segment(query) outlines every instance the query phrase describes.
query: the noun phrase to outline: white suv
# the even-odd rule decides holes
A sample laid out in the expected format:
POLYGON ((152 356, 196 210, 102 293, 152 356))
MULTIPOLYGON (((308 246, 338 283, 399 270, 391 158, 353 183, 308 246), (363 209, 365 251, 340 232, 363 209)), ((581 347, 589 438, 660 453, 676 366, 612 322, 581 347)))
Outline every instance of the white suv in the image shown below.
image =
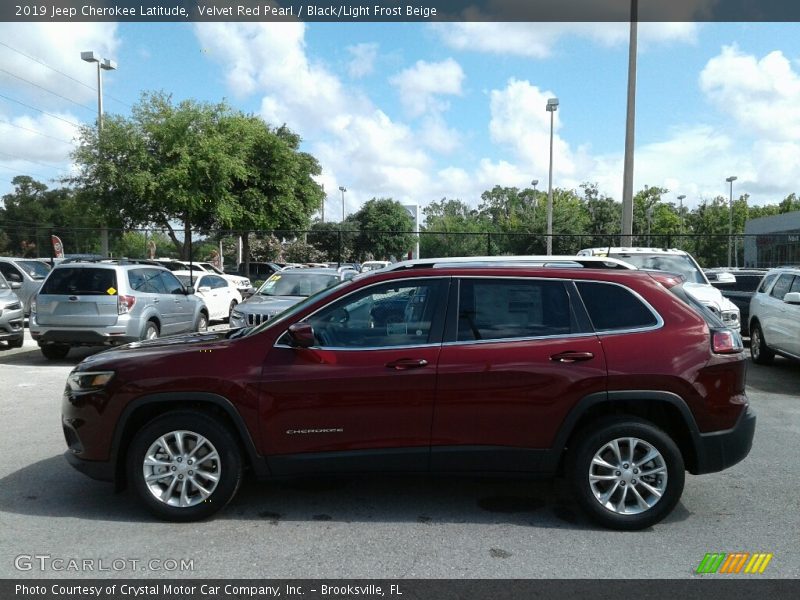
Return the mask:
POLYGON ((765 275, 750 304, 750 313, 751 355, 754 362, 761 364, 769 364, 777 353, 790 358, 800 359, 800 267, 785 267, 771 270, 765 275))
MULTIPOLYGON (((685 291, 716 314, 726 326, 738 332, 741 330, 740 311, 736 305, 722 295, 721 291, 711 285, 706 276, 693 257, 687 252, 677 249, 633 247, 604 247, 581 250, 578 254, 582 256, 603 256, 622 260, 638 268, 667 271, 684 275, 686 282, 684 286, 685 291)), ((731 274, 730 281, 735 283, 735 277, 731 274)))

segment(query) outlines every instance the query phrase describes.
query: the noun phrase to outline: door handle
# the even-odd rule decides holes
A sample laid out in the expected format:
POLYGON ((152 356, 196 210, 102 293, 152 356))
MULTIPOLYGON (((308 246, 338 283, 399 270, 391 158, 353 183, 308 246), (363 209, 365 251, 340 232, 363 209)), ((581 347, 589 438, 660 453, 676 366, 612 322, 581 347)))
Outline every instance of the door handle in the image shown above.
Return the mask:
POLYGON ((424 367, 428 365, 428 361, 424 359, 398 359, 390 362, 385 365, 387 368, 391 368, 397 370, 405 370, 424 367))
POLYGON ((159 303, 159 299, 158 297, 154 297, 153 300, 154 303, 159 303))
POLYGON ((568 351, 550 356, 551 361, 566 363, 572 363, 574 362, 591 360, 595 355, 591 352, 585 352, 568 351))

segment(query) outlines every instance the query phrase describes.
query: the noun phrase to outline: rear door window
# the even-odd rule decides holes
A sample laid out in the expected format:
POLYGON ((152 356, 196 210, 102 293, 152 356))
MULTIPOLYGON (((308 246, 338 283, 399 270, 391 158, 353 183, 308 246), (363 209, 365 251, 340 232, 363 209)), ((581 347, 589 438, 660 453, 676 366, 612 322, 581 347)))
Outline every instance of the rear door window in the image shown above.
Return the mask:
POLYGON ((63 295, 117 295, 117 289, 116 270, 109 268, 71 268, 67 267, 54 269, 42 287, 40 294, 63 295))
POLYGON ((511 279, 465 279, 460 282, 457 334, 458 341, 490 340, 554 336, 564 335, 574 332, 569 297, 563 282, 555 281, 511 279))
POLYGON ((773 281, 777 278, 778 274, 771 274, 766 276, 765 276, 761 284, 758 288, 758 293, 765 293, 773 281))
POLYGON ((595 330, 600 331, 629 330, 653 327, 658 324, 658 319, 651 309, 646 306, 641 299, 628 289, 622 286, 609 283, 575 281, 595 330))
POLYGON ((157 279, 158 279, 165 292, 161 293, 176 294, 182 294, 184 290, 183 286, 180 282, 171 272, 165 271, 161 271, 157 279))

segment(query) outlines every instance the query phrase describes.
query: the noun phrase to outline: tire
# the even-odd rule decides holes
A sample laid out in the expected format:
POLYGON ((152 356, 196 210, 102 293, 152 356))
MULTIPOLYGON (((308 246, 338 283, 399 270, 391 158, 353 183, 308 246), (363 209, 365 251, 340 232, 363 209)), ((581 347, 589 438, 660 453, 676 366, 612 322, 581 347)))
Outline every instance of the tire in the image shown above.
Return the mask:
POLYGON ((23 347, 24 342, 24 338, 25 337, 21 336, 17 339, 13 339, 9 340, 8 341, 9 348, 19 348, 23 347))
POLYGON ((751 333, 750 349, 751 357, 754 363, 763 365, 772 364, 775 354, 767 345, 762 331, 758 322, 754 322, 751 327, 750 335, 751 333))
POLYGON ((205 312, 201 311, 198 316, 197 320, 195 324, 195 331, 199 332, 203 332, 208 330, 208 326, 209 322, 208 316, 205 312))
POLYGON ((40 347, 42 353, 48 360, 60 360, 66 358, 71 346, 63 344, 45 344, 40 347))
POLYGON ((232 313, 235 308, 238 304, 237 300, 232 300, 229 307, 228 320, 229 322, 232 313))
POLYGON ((619 530, 639 530, 658 523, 671 512, 681 497, 685 478, 684 462, 680 450, 670 436, 649 422, 633 417, 616 417, 601 421, 579 433, 567 459, 567 476, 579 503, 590 518, 606 527, 619 530), (641 480, 642 471, 648 471, 646 480, 641 480), (629 460, 632 445, 635 459, 629 460), (609 467, 603 466, 596 460, 603 460, 609 467), (614 450, 614 441, 617 445, 618 455, 614 450), (600 478, 592 482, 591 475, 600 478))
POLYGON ((142 340, 147 340, 156 339, 160 336, 160 331, 158 325, 152 320, 147 322, 144 331, 142 335, 142 340))
POLYGON ((239 488, 242 478, 242 460, 238 445, 232 433, 223 425, 207 414, 193 411, 177 411, 164 414, 148 423, 134 437, 126 455, 128 480, 149 511, 161 519, 179 522, 195 521, 209 517, 227 505, 239 488), (147 458, 162 461, 163 465, 152 466, 145 463, 147 458), (192 460, 196 461, 199 454, 201 460, 192 467, 192 460), (146 481, 146 473, 155 479, 146 481), (169 448, 170 456, 163 443, 169 448))

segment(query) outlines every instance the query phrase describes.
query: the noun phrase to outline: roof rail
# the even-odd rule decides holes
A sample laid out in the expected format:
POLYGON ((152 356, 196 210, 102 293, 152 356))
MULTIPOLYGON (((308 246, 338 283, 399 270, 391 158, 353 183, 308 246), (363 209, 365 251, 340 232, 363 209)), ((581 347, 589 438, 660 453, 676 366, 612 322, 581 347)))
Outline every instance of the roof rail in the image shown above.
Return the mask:
POLYGON ((566 255, 551 256, 531 255, 529 256, 494 256, 472 257, 449 257, 409 260, 396 263, 383 268, 381 272, 420 268, 437 268, 520 267, 573 268, 604 269, 617 269, 632 270, 636 268, 631 264, 621 260, 607 257, 566 255))
POLYGON ((99 263, 123 265, 140 264, 163 267, 156 261, 144 259, 113 258, 91 257, 73 257, 62 260, 59 264, 78 263, 99 263))

